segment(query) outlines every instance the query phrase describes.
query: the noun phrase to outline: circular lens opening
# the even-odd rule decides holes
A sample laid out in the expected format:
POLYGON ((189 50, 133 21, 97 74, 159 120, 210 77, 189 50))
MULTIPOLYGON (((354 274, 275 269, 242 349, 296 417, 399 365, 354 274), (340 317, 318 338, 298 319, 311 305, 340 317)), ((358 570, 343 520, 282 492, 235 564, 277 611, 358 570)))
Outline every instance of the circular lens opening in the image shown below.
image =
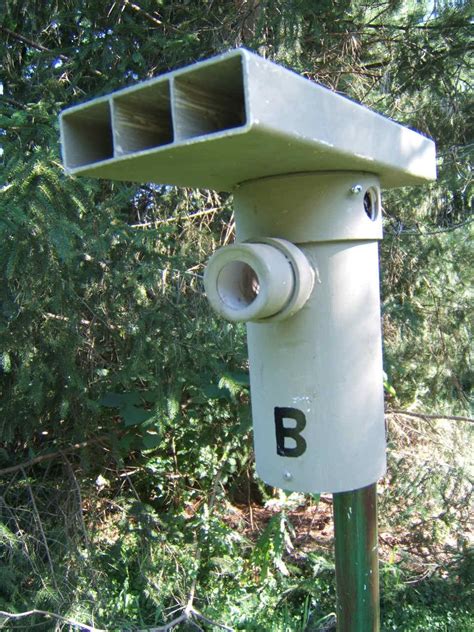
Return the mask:
POLYGON ((375 188, 369 188, 365 193, 363 202, 364 206, 364 210, 370 220, 375 221, 378 215, 378 196, 377 192, 375 188))
POLYGON ((258 277, 254 269, 246 263, 241 261, 233 261, 224 266, 220 272, 217 279, 217 290, 221 299, 226 306, 234 310, 238 310, 248 307, 258 296, 260 289, 260 285, 258 277))

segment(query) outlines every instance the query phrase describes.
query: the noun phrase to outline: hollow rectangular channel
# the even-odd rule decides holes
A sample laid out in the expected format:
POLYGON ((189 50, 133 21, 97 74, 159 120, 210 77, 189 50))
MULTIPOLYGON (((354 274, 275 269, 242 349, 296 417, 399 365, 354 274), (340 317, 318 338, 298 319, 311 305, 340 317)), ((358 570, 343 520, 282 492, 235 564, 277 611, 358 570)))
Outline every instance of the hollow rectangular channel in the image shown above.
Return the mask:
POLYGON ((113 138, 109 100, 105 100, 64 112, 61 119, 62 139, 65 166, 71 169, 108 159, 113 157, 113 138))
POLYGON ((179 145, 188 140, 234 130, 245 125, 247 121, 242 60, 241 54, 219 59, 215 62, 198 64, 190 69, 179 70, 158 79, 116 92, 109 96, 66 110, 61 117, 63 156, 66 169, 73 170, 114 158, 120 159, 130 154, 136 154, 170 145, 179 145))
POLYGON ((174 77, 172 90, 172 94, 175 140, 181 141, 224 131, 245 125, 246 119, 242 64, 241 56, 238 55, 188 71, 179 73, 174 77))
POLYGON ((117 158, 123 155, 169 144, 173 142, 173 130, 171 114, 170 93, 169 81, 165 80, 154 83, 123 94, 118 94, 112 97, 112 108, 114 139, 114 154, 117 158))

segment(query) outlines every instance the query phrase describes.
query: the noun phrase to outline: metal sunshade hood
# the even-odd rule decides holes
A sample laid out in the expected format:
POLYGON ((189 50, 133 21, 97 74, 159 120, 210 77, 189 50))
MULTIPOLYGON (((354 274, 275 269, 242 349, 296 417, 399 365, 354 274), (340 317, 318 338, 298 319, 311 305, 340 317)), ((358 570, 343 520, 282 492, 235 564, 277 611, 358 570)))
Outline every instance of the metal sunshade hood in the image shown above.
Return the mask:
POLYGON ((60 121, 63 159, 66 173, 119 180, 208 188, 231 192, 239 183, 263 177, 303 172, 356 171, 376 174, 385 188, 417 184, 435 179, 435 146, 431 140, 317 84, 243 49, 238 49, 192 65, 62 111, 60 121))

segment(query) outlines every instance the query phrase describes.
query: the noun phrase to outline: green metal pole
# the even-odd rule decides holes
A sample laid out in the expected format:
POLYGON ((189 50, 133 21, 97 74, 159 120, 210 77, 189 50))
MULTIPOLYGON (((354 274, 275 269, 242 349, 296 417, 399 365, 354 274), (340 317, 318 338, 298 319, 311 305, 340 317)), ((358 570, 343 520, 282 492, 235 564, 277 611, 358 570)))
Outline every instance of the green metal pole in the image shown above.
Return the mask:
POLYGON ((363 488, 348 492, 335 493, 333 497, 337 598, 337 632, 380 632, 379 583, 377 529, 377 508, 376 483, 363 488))

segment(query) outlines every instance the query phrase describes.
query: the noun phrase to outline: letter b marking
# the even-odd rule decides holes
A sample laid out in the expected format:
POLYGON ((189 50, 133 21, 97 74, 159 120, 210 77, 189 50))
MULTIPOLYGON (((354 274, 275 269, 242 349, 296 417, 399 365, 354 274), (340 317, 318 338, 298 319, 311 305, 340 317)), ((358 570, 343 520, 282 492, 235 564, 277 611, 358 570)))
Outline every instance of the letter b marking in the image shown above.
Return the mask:
POLYGON ((304 413, 299 409, 288 407, 275 407, 274 410, 276 436, 277 450, 277 455, 288 457, 296 457, 300 456, 306 451, 307 445, 305 440, 301 434, 306 425, 306 419, 304 413), (295 419, 296 425, 292 427, 286 427, 283 422, 284 419, 295 419), (289 447, 285 446, 285 438, 290 438, 297 444, 293 447, 289 447))

